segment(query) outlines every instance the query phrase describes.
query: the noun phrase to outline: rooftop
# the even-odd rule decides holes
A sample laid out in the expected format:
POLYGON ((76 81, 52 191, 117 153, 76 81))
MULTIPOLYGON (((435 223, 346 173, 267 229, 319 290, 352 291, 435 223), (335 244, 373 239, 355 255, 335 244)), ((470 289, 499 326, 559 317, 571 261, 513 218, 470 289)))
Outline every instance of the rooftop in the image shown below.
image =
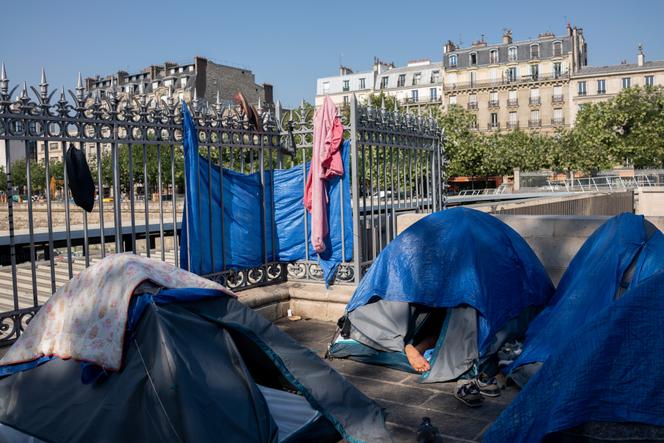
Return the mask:
POLYGON ((641 66, 637 64, 621 64, 595 67, 591 66, 587 66, 583 67, 577 72, 577 76, 587 75, 608 74, 624 72, 643 71, 647 71, 657 69, 664 69, 664 60, 660 61, 654 61, 646 62, 641 66))

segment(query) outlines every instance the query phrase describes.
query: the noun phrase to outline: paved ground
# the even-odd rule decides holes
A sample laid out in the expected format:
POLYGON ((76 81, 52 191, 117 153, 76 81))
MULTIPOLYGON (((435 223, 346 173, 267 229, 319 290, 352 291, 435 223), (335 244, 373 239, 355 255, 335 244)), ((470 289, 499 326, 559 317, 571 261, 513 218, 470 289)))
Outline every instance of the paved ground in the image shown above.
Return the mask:
MULTIPOLYGON (((444 436, 444 442, 459 442, 480 441, 482 435, 489 425, 519 392, 516 387, 509 387, 496 399, 485 399, 483 406, 473 409, 466 407, 453 397, 454 383, 418 384, 416 375, 377 366, 363 364, 347 360, 335 359, 330 361, 331 365, 350 380, 360 390, 386 408, 388 426, 396 442, 415 442, 416 430, 424 416, 428 416, 444 436)), ((335 330, 335 324, 312 320, 302 320, 298 321, 280 320, 276 324, 283 330, 322 357, 335 330)))

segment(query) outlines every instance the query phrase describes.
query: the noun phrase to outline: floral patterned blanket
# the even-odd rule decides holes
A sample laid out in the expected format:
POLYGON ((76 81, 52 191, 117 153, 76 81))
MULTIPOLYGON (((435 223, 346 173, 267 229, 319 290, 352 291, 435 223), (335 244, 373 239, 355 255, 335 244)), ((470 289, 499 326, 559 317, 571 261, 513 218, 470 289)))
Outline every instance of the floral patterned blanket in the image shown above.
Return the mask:
POLYGON ((219 284, 163 262, 145 258, 129 253, 124 253, 109 256, 78 274, 54 293, 45 305, 38 311, 24 332, 0 361, 0 366, 29 362, 44 356, 54 356, 64 359, 70 358, 94 363, 108 370, 120 370, 122 363, 122 351, 130 301, 135 289, 142 283, 148 281, 165 288, 182 288, 195 287, 221 290, 234 297, 232 293, 219 284))

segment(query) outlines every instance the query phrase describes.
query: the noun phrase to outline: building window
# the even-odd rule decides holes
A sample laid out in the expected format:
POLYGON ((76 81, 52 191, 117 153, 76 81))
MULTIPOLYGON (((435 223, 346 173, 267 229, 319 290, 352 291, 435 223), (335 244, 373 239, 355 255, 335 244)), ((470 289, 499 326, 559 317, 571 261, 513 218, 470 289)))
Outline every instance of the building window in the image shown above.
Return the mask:
POLYGON ((414 102, 418 102, 419 100, 419 94, 418 90, 414 89, 415 90, 411 90, 411 100, 414 102))
POLYGON ((564 123, 563 110, 562 108, 555 108, 553 111, 552 125, 560 125, 564 123))
POLYGON ((602 95, 606 93, 605 84, 605 80, 603 79, 599 80, 597 80, 597 93, 598 95, 602 95))
POLYGON ((498 63, 499 63, 499 55, 498 50, 494 50, 491 50, 489 54, 489 62, 493 64, 498 63))
POLYGON ((499 125, 498 120, 498 115, 496 112, 492 112, 490 115, 490 127, 493 128, 498 128, 499 125))
POLYGON ((457 96, 450 96, 449 101, 449 105, 451 106, 455 106, 457 103, 457 96))
POLYGON ((530 90, 530 96, 529 103, 532 105, 538 105, 541 103, 540 96, 540 92, 539 88, 534 88, 530 90))
POLYGON ((584 81, 579 81, 578 84, 578 95, 581 96, 585 96, 586 94, 586 82, 584 81))
POLYGON ((397 87, 403 87, 405 84, 405 74, 400 74, 398 77, 397 87))
POLYGON ((508 119, 509 128, 514 129, 518 127, 518 123, 517 112, 513 112, 515 111, 509 113, 509 121, 508 119))
POLYGON ((563 94, 563 90, 562 86, 557 85, 559 86, 554 86, 553 90, 553 94, 552 101, 555 103, 562 103, 564 100, 563 94))
POLYGON ((170 87, 172 84, 172 79, 169 79, 164 81, 164 86, 166 87, 170 87))
POLYGON ((184 77, 180 78, 180 88, 186 88, 187 82, 187 77, 184 77))
POLYGON ((455 54, 453 54, 449 56, 449 63, 450 67, 456 67, 457 65, 457 55, 455 54))
POLYGON ((622 89, 626 89, 630 87, 631 85, 631 78, 629 77, 626 77, 622 78, 622 89))
POLYGON ((508 48, 508 61, 510 62, 517 61, 518 56, 517 47, 513 46, 508 48))
POLYGON ((541 124, 540 118, 540 114, 539 110, 535 109, 537 110, 531 110, 530 115, 529 127, 539 127, 541 124))
POLYGON ((469 63, 472 67, 473 66, 477 65, 477 53, 475 52, 469 54, 469 63))
POLYGON ((419 72, 415 73, 414 72, 412 83, 412 85, 416 85, 420 84, 421 78, 421 73, 419 72))
POLYGON ((471 109, 477 109, 478 105, 477 104, 477 95, 475 94, 471 94, 469 95, 468 108, 471 109))
POLYGON ((323 86, 323 94, 328 94, 329 92, 330 82, 324 82, 322 86, 323 86))
POLYGON ((539 65, 537 64, 532 64, 534 65, 530 65, 530 73, 532 80, 537 80, 539 77, 539 65))
POLYGON ((349 84, 349 80, 343 80, 342 91, 345 92, 349 91, 350 89, 349 84))
POLYGON ((517 80, 517 68, 515 67, 511 67, 507 69, 507 77, 509 82, 513 82, 517 80))
POLYGON ((533 59, 538 59, 539 57, 539 46, 538 44, 534 44, 530 46, 530 58, 533 59))
POLYGON ((491 93, 490 91, 489 102, 489 106, 491 107, 495 107, 499 106, 498 92, 496 91, 492 91, 491 93))
POLYGON ((380 89, 384 89, 388 87, 388 76, 384 76, 380 78, 382 79, 381 80, 380 89))
POLYGON ((649 76, 645 76, 645 80, 644 82, 645 86, 654 86, 654 76, 652 75, 647 75, 649 76))
POLYGON ((438 83, 440 80, 440 71, 438 70, 434 70, 431 74, 431 78, 430 82, 433 83, 438 83))
POLYGON ((430 95, 430 101, 437 101, 437 88, 431 88, 429 89, 430 95))
POLYGON ((343 96, 343 104, 344 106, 348 106, 349 104, 349 96, 343 96))
POLYGON ((561 56, 562 54, 562 42, 558 41, 557 41, 553 43, 553 56, 556 57, 561 56))
POLYGON ((470 71, 470 86, 473 87, 475 85, 476 81, 476 72, 472 71, 471 73, 470 71))
POLYGON ((366 88, 366 79, 364 78, 360 78, 359 81, 359 89, 361 89, 362 90, 366 88))
POLYGON ((509 90, 508 93, 508 106, 517 106, 518 104, 517 91, 515 90, 509 90))
POLYGON ((153 82, 152 83, 152 89, 155 90, 159 87, 159 82, 157 81, 153 82))
POLYGON ((561 77, 562 75, 562 63, 560 62, 554 62, 553 67, 553 74, 556 79, 561 77))

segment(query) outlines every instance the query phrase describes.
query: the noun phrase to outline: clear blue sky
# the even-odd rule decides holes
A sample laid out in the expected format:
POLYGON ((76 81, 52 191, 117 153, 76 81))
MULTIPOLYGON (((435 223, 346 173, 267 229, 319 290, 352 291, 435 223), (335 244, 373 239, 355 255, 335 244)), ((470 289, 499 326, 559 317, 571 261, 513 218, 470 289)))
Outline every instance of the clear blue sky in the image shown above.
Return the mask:
POLYGON ((484 34, 489 43, 498 41, 504 28, 511 28, 515 39, 524 39, 545 31, 563 34, 566 21, 583 28, 589 45, 589 64, 596 65, 619 63, 623 59, 635 61, 637 43, 643 43, 647 60, 664 59, 664 2, 656 0, 618 1, 614 0, 498 1, 350 1, 221 1, 120 0, 97 2, 93 0, 5 0, 0 9, 0 61, 5 61, 12 83, 25 80, 36 85, 41 66, 45 67, 49 82, 55 86, 73 87, 79 70, 85 76, 113 74, 121 69, 132 71, 168 60, 185 61, 197 55, 253 69, 258 82, 274 83, 276 97, 286 105, 295 105, 302 99, 313 100, 316 78, 336 74, 340 61, 356 70, 369 69, 374 55, 399 64, 418 58, 442 59, 442 44, 449 39, 467 44, 484 34))

